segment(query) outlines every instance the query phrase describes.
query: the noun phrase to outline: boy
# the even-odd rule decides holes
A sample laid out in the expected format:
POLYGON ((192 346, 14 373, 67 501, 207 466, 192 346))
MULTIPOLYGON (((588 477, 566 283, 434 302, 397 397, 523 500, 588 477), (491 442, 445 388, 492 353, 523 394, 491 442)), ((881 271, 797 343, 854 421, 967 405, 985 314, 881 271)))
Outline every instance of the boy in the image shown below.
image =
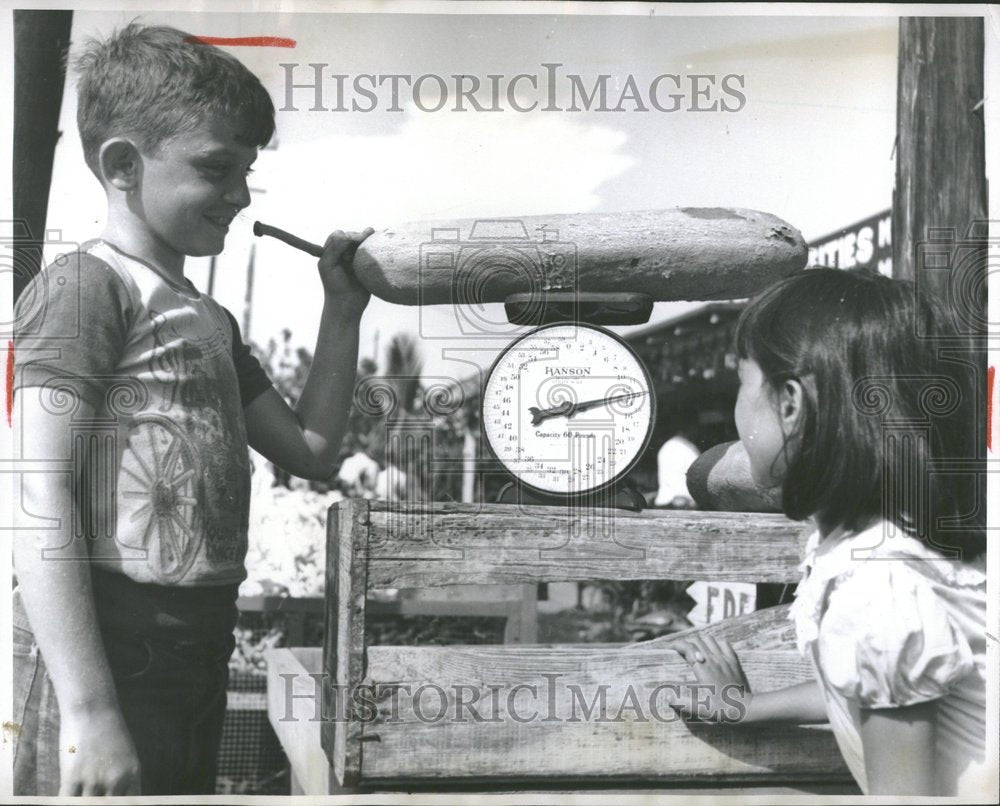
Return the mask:
POLYGON ((263 86, 238 60, 175 29, 130 25, 102 43, 92 43, 80 59, 78 122, 86 161, 107 192, 109 221, 101 237, 80 247, 78 277, 54 264, 42 272, 20 299, 45 300, 34 318, 19 310, 16 415, 23 460, 72 463, 73 473, 24 473, 15 547, 15 719, 22 727, 15 753, 15 792, 22 795, 212 794, 239 585, 244 577, 250 469, 246 443, 297 477, 328 478, 337 457, 354 383, 359 321, 370 296, 349 272, 353 250, 368 235, 331 234, 318 267, 326 297, 312 369, 294 412, 285 403, 244 344, 233 316, 184 278, 184 257, 219 254, 232 220, 250 201, 245 175, 274 130, 274 108, 263 86), (56 338, 79 319, 78 338, 56 338))

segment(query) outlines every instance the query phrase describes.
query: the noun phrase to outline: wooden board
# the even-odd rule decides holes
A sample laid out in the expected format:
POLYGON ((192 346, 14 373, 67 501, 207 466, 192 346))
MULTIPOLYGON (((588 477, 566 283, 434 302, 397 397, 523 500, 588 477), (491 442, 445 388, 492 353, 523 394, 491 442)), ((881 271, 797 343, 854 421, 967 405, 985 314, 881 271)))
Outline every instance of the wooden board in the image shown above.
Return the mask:
POLYGON ((321 722, 315 719, 324 713, 315 698, 320 686, 310 675, 322 671, 322 650, 317 647, 271 649, 267 655, 267 691, 268 717, 286 755, 293 774, 304 795, 328 795, 331 787, 331 769, 327 758, 321 747, 321 722))
MULTIPOLYGON (((332 684, 344 686, 347 691, 363 674, 365 638, 364 629, 367 583, 368 506, 366 501, 348 500, 332 507, 329 512, 327 548, 327 609, 325 627, 323 669, 331 685, 324 687, 325 713, 335 713, 332 684)), ((322 746, 331 762, 337 781, 348 787, 356 786, 360 775, 361 727, 357 722, 330 722, 322 725, 322 746)))
POLYGON ((768 650, 777 649, 792 650, 796 645, 796 636, 794 624, 789 617, 790 605, 781 605, 712 623, 702 628, 693 628, 633 645, 636 650, 669 648, 673 643, 685 639, 694 633, 710 636, 718 640, 727 640, 736 651, 741 653, 746 650, 768 650))
POLYGON ((611 292, 632 291, 648 294, 655 300, 710 300, 748 297, 806 265, 807 247, 799 232, 776 216, 751 210, 723 208, 676 208, 629 212, 568 214, 501 219, 457 220, 406 223, 376 231, 359 249, 353 263, 355 274, 373 294, 392 303, 410 305, 502 303, 510 294, 555 291, 611 292))
POLYGON ((367 581, 370 588, 573 581, 593 579, 654 579, 798 583, 798 568, 804 543, 812 527, 771 513, 710 513, 678 510, 635 513, 619 510, 589 510, 560 507, 432 503, 391 503, 369 501, 370 532, 367 581))
MULTIPOLYGON (((689 669, 669 646, 684 633, 633 646, 367 647, 364 634, 365 592, 373 589, 597 579, 704 579, 797 582, 800 551, 811 527, 773 514, 738 513, 590 511, 563 507, 352 501, 334 505, 330 510, 327 635, 324 668, 332 682, 344 687, 364 717, 323 723, 323 741, 337 780, 345 787, 405 787, 409 785, 548 786, 560 781, 589 786, 652 781, 663 785, 851 781, 828 729, 821 726, 760 725, 720 726, 683 723, 668 706, 661 685, 685 681, 689 669), (523 700, 531 685, 544 693, 545 716, 524 718, 523 700), (606 711, 585 715, 603 697, 606 711), (411 700, 415 693, 423 708, 419 719, 411 700), (376 699, 370 687, 377 683, 383 689, 376 699)), ((706 631, 730 640, 739 650, 752 684, 765 691, 811 678, 811 668, 792 648, 795 634, 783 607, 712 624, 706 631)), ((346 701, 330 701, 326 713, 344 714, 346 701)))
MULTIPOLYGON (((530 780, 569 777, 583 781, 610 780, 824 780, 849 778, 831 733, 825 726, 688 724, 675 717, 658 686, 692 680, 687 664, 671 649, 610 648, 592 645, 587 647, 369 647, 366 682, 408 687, 380 700, 374 719, 363 726, 362 777, 368 783, 406 779, 530 780), (469 705, 459 709, 456 697, 469 705)), ((752 685, 766 691, 810 679, 810 665, 793 650, 744 650, 741 660, 752 685)))

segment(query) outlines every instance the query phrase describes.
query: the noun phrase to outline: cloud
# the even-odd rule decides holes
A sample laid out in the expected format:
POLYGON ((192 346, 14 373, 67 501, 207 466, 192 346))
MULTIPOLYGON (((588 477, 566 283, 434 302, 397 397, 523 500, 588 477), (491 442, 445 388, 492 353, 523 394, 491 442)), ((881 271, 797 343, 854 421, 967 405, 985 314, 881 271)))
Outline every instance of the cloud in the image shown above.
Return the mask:
MULTIPOLYGON (((253 182, 266 189, 247 214, 319 242, 334 228, 349 230, 416 220, 532 215, 593 210, 601 205, 600 187, 629 168, 634 160, 623 153, 627 138, 624 132, 568 115, 428 113, 414 112, 396 131, 382 136, 336 133, 324 138, 292 139, 297 132, 288 132, 278 149, 262 153, 253 182)), ((290 311, 295 311, 294 340, 310 344, 318 326, 321 302, 315 295, 303 296, 302 283, 289 283, 289 272, 260 270, 255 285, 254 334, 262 340, 285 325, 290 311)), ((362 354, 370 354, 376 327, 383 347, 398 330, 417 332, 417 310, 375 302, 362 333, 362 354)), ((305 259, 290 255, 286 246, 260 243, 258 263, 305 259)), ((425 312, 425 323, 447 337, 447 323, 455 317, 431 310, 425 312)), ((435 348, 449 346, 446 339, 435 342, 435 348)), ((461 334, 455 332, 455 345, 461 343, 461 334)))
POLYGON ((584 211, 598 206, 600 185, 624 172, 634 161, 622 152, 627 138, 624 132, 564 116, 504 112, 495 114, 431 113, 410 112, 405 124, 393 134, 382 136, 339 134, 298 143, 285 141, 257 176, 268 189, 267 204, 323 228, 371 221, 381 225, 411 220, 505 215, 509 216, 584 211))

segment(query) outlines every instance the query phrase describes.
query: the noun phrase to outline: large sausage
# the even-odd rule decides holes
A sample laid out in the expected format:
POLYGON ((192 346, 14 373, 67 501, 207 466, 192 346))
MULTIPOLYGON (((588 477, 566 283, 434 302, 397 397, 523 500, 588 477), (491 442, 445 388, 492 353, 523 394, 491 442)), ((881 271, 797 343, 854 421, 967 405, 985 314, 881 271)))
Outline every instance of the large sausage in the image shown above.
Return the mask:
POLYGON ((686 477, 688 490, 700 509, 718 511, 781 512, 781 487, 767 488, 757 485, 752 478, 749 458, 741 443, 737 441, 718 445, 702 453, 688 469, 686 477))
MULTIPOLYGON (((729 299, 747 297, 805 265, 808 249, 797 230, 770 214, 741 209, 717 208, 677 208, 667 210, 418 222, 389 227, 373 234, 358 250, 353 265, 358 278, 373 294, 396 304, 476 304, 505 301, 509 295, 553 291, 646 293, 656 301, 729 299)), ((255 222, 254 234, 274 236, 317 257, 323 248, 274 227, 255 222)))
POLYGON ((409 223, 378 230, 359 247, 353 266, 357 277, 373 294, 390 302, 403 305, 502 302, 511 294, 549 291, 642 292, 657 301, 747 298, 777 280, 805 266, 808 249, 797 229, 770 214, 744 209, 712 208, 678 208, 637 212, 568 214, 501 219, 478 219, 409 223))

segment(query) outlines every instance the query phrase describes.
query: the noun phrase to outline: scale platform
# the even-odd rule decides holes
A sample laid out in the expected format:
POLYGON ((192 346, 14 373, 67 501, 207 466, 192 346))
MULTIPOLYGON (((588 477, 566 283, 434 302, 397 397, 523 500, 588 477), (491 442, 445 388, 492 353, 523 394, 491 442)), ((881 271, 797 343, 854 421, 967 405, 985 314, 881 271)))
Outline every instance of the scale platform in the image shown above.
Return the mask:
POLYGON ((537 326, 561 322, 578 322, 596 325, 634 325, 648 323, 654 300, 649 294, 629 292, 589 292, 560 291, 554 292, 512 294, 506 298, 504 304, 509 323, 518 325, 537 326))

